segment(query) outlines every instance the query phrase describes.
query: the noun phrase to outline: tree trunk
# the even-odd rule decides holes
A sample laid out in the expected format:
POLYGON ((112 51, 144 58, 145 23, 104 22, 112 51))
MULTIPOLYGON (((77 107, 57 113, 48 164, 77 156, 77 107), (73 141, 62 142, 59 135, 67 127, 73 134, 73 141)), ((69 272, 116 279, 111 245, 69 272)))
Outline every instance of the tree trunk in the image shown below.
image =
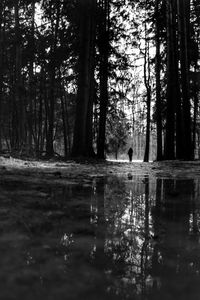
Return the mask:
POLYGON ((99 9, 101 10, 100 16, 99 33, 99 42, 100 64, 100 107, 99 124, 99 128, 97 146, 97 154, 98 158, 104 159, 105 157, 105 150, 106 128, 106 122, 108 102, 108 68, 109 46, 109 0, 103 0, 99 9))
POLYGON ((41 71, 41 77, 39 89, 39 107, 38 116, 37 115, 36 106, 34 114, 35 116, 35 121, 38 117, 38 124, 37 128, 35 128, 36 140, 35 146, 36 156, 39 157, 41 152, 43 151, 41 144, 42 146, 43 122, 43 117, 44 119, 43 112, 44 108, 43 107, 43 95, 45 91, 45 83, 46 77, 44 73, 44 69, 42 66, 41 71))
POLYGON ((91 18, 91 29, 90 34, 91 36, 90 49, 90 91, 88 105, 87 113, 86 132, 86 143, 87 155, 90 157, 94 157, 95 155, 93 147, 93 106, 95 95, 95 81, 94 77, 95 65, 95 52, 96 32, 96 3, 94 8, 93 6, 93 8, 91 18))
POLYGON ((3 5, 3 1, 1 1, 0 4, 0 153, 2 150, 2 128, 3 124, 2 117, 2 102, 3 84, 3 43, 4 45, 3 38, 3 28, 2 30, 3 22, 3 12, 4 8, 3 5))
POLYGON ((155 62, 156 82, 156 119, 157 139, 157 161, 158 161, 162 160, 163 156, 162 149, 162 113, 161 94, 161 87, 160 78, 161 64, 160 45, 160 26, 159 21, 160 23, 159 16, 159 0, 156 0, 155 6, 156 26, 155 40, 156 42, 156 58, 155 62))
POLYGON ((79 156, 90 156, 88 149, 89 147, 91 151, 91 139, 90 139, 92 127, 92 115, 93 101, 92 97, 93 93, 94 67, 93 62, 94 57, 95 37, 95 31, 94 16, 96 8, 96 1, 90 0, 79 0, 79 11, 81 12, 80 19, 80 28, 79 63, 78 86, 77 98, 76 111, 76 115, 74 131, 74 135, 72 152, 72 156, 78 157, 79 156))
POLYGON ((157 140, 157 161, 162 160, 163 156, 162 149, 162 113, 161 94, 160 74, 161 67, 161 63, 160 46, 160 39, 159 10, 159 0, 156 0, 155 6, 156 24, 156 34, 155 38, 156 42, 156 60, 155 64, 156 78, 156 120, 157 140))
MULTIPOLYGON (((64 99, 65 101, 65 95, 64 97, 65 90, 62 86, 62 84, 60 84, 60 91, 61 107, 62 115, 63 131, 64 147, 64 155, 66 159, 68 155, 68 139, 67 130, 66 113, 65 103, 64 99)), ((59 71, 59 81, 62 82, 61 75, 59 71)))
POLYGON ((182 113, 183 115, 180 90, 179 69, 179 53, 177 31, 178 33, 177 24, 177 5, 176 1, 173 1, 172 4, 172 28, 171 32, 172 36, 173 58, 173 66, 171 75, 172 87, 174 103, 175 119, 175 158, 178 159, 182 159, 183 157, 183 120, 182 113))
MULTIPOLYGON (((194 104, 194 108, 193 123, 192 140, 192 158, 195 159, 196 140, 196 136, 197 122, 198 106, 199 101, 198 96, 198 86, 196 81, 193 82, 194 86, 193 96, 194 104)), ((197 72, 197 63, 196 61, 195 72, 197 72)))
POLYGON ((94 79, 91 78, 91 84, 90 88, 91 90, 89 98, 87 115, 86 130, 86 151, 88 156, 91 157, 95 157, 95 153, 93 147, 93 102, 95 95, 94 83, 94 79))
POLYGON ((183 158, 187 160, 192 159, 192 150, 191 127, 191 118, 190 109, 189 86, 189 59, 188 55, 189 51, 188 52, 189 42, 189 30, 190 8, 190 0, 178 0, 178 16, 179 16, 178 20, 179 24, 180 40, 180 56, 181 78, 181 88, 182 92, 183 110, 183 139, 184 143, 183 150, 183 158))
POLYGON ((146 118, 146 138, 145 145, 144 162, 148 162, 149 161, 150 141, 150 131, 151 111, 151 95, 150 76, 150 66, 149 47, 149 42, 147 41, 148 35, 147 37, 147 32, 146 19, 145 21, 145 40, 144 67, 144 82, 146 90, 146 102, 147 108, 146 106, 147 111, 146 118))
POLYGON ((147 92, 147 102, 146 100, 147 106, 147 114, 146 123, 147 121, 146 128, 146 142, 145 147, 144 162, 148 162, 149 160, 150 143, 150 119, 151 103, 151 90, 150 88, 147 92))
POLYGON ((175 157, 175 104, 174 89, 173 84, 174 84, 173 80, 174 80, 173 76, 174 72, 174 52, 173 29, 174 31, 173 24, 174 13, 173 10, 173 5, 172 0, 167 0, 167 4, 166 2, 167 8, 166 12, 167 26, 167 103, 166 126, 165 149, 165 159, 174 159, 175 157))
POLYGON ((35 3, 36 2, 32 1, 32 11, 31 30, 31 37, 30 46, 29 48, 31 52, 30 56, 29 73, 29 102, 28 117, 28 121, 29 129, 28 136, 29 152, 32 152, 32 144, 34 131, 33 118, 33 105, 35 101, 34 92, 34 66, 35 48, 35 44, 34 40, 35 40, 34 36, 35 32, 35 3))
POLYGON ((16 0, 15 3, 14 9, 15 13, 15 99, 14 99, 16 106, 16 113, 15 111, 16 116, 15 123, 12 125, 17 126, 13 129, 15 133, 17 128, 17 133, 16 139, 15 150, 21 150, 25 143, 25 109, 22 92, 22 88, 21 67, 21 60, 22 52, 20 42, 20 37, 19 16, 19 0, 16 0))
POLYGON ((69 114, 68 101, 67 94, 66 91, 64 95, 65 103, 64 101, 65 113, 66 126, 66 130, 68 145, 67 143, 68 147, 68 153, 71 153, 72 147, 72 141, 71 132, 72 132, 70 123, 69 118, 69 114))
MULTIPOLYGON (((54 137, 54 128, 55 108, 55 89, 56 69, 56 54, 57 46, 58 34, 60 18, 60 11, 59 0, 57 0, 56 3, 56 22, 54 32, 54 40, 52 46, 51 44, 50 63, 49 75, 50 79, 50 88, 49 99, 48 118, 47 131, 46 142, 46 156, 49 158, 54 156, 54 149, 53 145, 54 137)), ((52 25, 52 30, 53 28, 53 23, 52 25)))

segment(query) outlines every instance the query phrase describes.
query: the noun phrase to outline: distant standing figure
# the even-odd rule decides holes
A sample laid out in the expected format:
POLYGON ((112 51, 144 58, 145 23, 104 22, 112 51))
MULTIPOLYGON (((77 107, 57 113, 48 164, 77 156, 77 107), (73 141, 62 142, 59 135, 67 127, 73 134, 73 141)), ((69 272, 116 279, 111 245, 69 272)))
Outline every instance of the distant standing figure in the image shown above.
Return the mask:
POLYGON ((133 151, 134 150, 130 147, 128 151, 129 161, 132 162, 133 151))

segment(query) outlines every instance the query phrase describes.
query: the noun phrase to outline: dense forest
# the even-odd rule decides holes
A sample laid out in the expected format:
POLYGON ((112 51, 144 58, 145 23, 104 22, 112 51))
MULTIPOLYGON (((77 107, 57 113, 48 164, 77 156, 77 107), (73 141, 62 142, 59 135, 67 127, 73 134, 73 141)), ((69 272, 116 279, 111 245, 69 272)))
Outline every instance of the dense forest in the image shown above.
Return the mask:
POLYGON ((0 0, 0 152, 19 156, 42 157, 50 158, 55 156, 70 157, 94 157, 103 159, 107 156, 112 155, 117 158, 120 153, 126 153, 129 146, 133 147, 135 156, 149 162, 150 156, 157 160, 170 159, 178 159, 191 160, 199 157, 200 137, 200 112, 199 108, 200 88, 200 4, 198 0, 157 0, 151 1, 115 0, 0 0))

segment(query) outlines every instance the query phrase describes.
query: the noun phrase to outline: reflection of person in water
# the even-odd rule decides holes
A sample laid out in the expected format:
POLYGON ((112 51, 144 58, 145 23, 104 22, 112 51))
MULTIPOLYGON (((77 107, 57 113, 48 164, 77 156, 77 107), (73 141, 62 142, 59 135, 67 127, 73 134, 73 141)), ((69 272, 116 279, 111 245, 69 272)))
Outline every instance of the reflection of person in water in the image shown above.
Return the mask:
POLYGON ((130 147, 128 151, 129 161, 132 162, 133 151, 134 150, 130 147))

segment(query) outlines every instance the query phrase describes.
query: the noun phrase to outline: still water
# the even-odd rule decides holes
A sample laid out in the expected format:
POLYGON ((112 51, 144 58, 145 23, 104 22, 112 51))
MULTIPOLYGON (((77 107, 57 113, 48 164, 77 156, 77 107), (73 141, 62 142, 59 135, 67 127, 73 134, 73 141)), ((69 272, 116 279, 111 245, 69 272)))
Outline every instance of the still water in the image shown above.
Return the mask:
POLYGON ((100 300, 109 299, 172 300, 179 299, 196 300, 200 298, 200 185, 197 179, 178 180, 141 177, 134 176, 131 180, 113 177, 99 178, 79 184, 68 184, 64 186, 41 186, 37 184, 24 184, 20 182, 0 182, 0 300, 24 299, 45 300, 69 300, 100 300))

